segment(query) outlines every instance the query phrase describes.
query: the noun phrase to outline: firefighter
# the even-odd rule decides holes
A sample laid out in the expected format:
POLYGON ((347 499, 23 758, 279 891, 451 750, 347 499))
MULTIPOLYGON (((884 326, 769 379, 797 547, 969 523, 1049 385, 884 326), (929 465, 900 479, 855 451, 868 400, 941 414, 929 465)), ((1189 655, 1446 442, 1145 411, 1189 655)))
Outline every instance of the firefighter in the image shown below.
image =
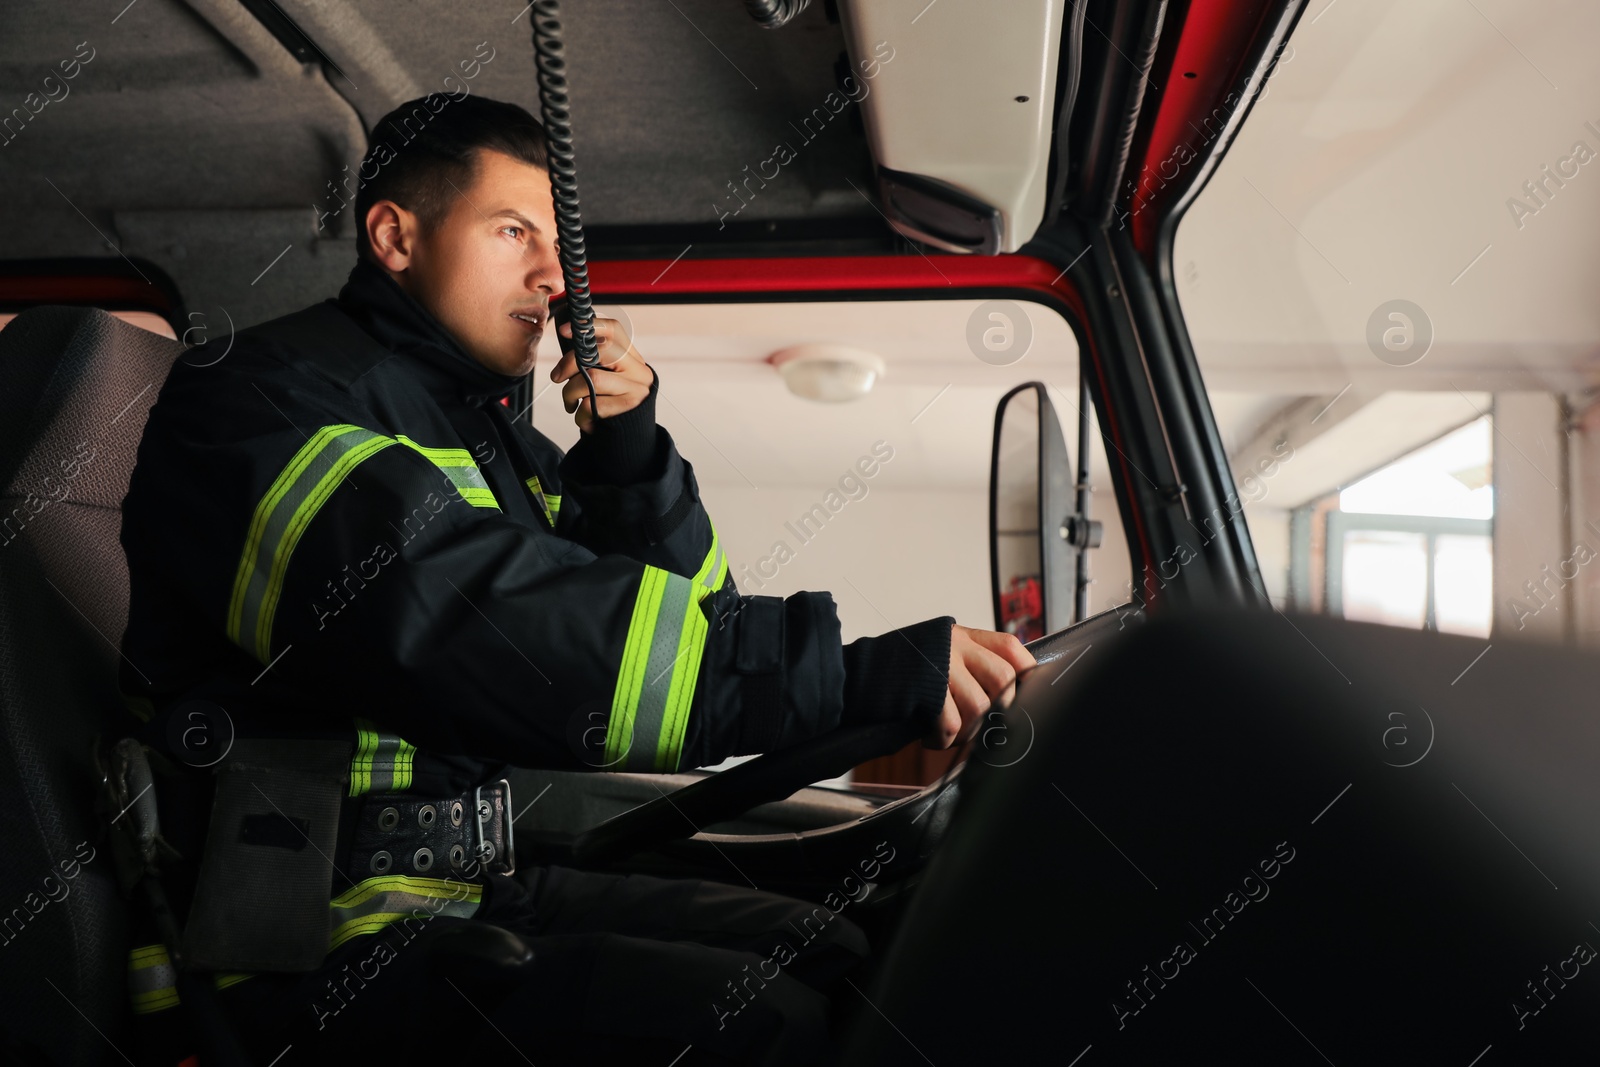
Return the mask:
MULTIPOLYGON (((181 355, 149 416, 122 515, 131 586, 121 683, 146 739, 172 767, 204 768, 161 780, 163 832, 181 858, 166 878, 192 961, 216 971, 217 1001, 263 1063, 290 1043, 299 1062, 406 1062, 439 1044, 500 1052, 505 1042, 536 1062, 662 1062, 765 1063, 812 1063, 829 1048, 827 989, 868 952, 863 933, 844 916, 755 888, 514 863, 506 766, 670 772, 783 748, 843 726, 900 717, 924 724, 927 746, 950 746, 1033 659, 1013 637, 935 619, 845 645, 829 595, 740 596, 692 471, 654 415, 658 378, 614 320, 600 319, 592 395, 569 350, 548 374, 582 433, 565 454, 503 402, 529 371, 561 282, 543 128, 525 109, 479 97, 431 96, 405 104, 375 126, 353 204, 358 260, 337 298, 241 332, 222 358, 204 346, 181 355), (522 936, 536 959, 485 987, 432 981, 413 942, 480 920, 522 936)), ((149 933, 130 958, 130 987, 151 1055, 182 1057, 190 1029, 167 952, 149 933)))

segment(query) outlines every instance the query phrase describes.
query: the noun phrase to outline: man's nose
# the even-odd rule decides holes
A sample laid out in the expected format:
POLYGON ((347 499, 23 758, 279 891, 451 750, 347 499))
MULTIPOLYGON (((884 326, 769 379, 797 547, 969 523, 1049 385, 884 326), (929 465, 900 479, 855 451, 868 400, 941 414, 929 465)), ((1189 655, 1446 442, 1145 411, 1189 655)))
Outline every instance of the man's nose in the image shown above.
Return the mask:
POLYGON ((546 245, 529 275, 528 284, 530 291, 542 291, 549 296, 554 296, 564 291, 564 281, 559 258, 553 245, 546 245))

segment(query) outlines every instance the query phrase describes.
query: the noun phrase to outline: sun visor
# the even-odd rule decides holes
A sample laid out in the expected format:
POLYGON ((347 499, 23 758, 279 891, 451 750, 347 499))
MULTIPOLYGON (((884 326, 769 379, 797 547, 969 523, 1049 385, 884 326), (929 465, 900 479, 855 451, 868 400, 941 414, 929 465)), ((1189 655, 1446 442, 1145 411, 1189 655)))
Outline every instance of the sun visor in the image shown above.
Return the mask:
POLYGON ((870 0, 841 0, 839 6, 855 78, 866 90, 859 100, 868 141, 877 169, 881 207, 891 223, 903 235, 951 251, 990 254, 1015 251, 1033 237, 1044 215, 1053 130, 1059 46, 1066 0, 935 0, 915 14, 916 4, 887 4, 870 0))

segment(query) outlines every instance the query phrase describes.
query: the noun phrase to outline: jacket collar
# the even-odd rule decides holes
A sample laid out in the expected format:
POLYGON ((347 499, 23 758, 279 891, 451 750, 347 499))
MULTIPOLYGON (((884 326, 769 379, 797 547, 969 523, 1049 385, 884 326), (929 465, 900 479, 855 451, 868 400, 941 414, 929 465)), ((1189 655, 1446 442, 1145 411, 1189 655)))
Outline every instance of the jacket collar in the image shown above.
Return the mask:
POLYGON ((455 399, 475 406, 507 396, 522 380, 487 368, 467 354, 443 324, 380 268, 364 259, 358 259, 338 297, 339 306, 382 344, 405 359, 407 365, 437 399, 455 399))

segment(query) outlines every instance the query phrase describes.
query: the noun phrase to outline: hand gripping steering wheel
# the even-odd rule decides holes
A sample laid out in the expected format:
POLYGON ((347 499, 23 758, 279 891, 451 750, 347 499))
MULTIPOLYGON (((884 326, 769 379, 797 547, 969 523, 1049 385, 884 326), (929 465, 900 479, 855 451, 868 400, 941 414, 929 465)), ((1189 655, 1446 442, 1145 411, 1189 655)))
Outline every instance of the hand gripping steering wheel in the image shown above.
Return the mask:
MULTIPOLYGON (((757 805, 784 799, 812 783, 842 774, 868 760, 893 753, 923 735, 927 728, 913 720, 903 719, 842 728, 708 776, 699 781, 606 820, 578 836, 571 847, 574 861, 583 866, 596 866, 697 833, 703 827, 737 817, 757 805)), ((1041 664, 1060 657, 1063 633, 1042 637, 1027 647, 1041 664)))

